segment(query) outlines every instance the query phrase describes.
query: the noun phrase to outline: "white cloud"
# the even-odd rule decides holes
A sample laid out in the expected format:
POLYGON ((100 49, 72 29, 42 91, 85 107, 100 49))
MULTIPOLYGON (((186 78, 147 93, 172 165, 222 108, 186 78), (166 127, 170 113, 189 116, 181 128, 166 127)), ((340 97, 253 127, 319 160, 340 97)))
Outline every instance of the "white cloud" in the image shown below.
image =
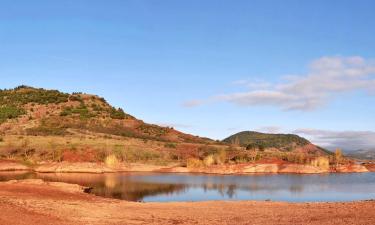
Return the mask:
POLYGON ((309 129, 299 129, 292 132, 299 135, 304 136, 312 141, 314 144, 331 149, 332 150, 336 148, 341 148, 348 151, 352 150, 365 149, 375 149, 375 132, 371 131, 333 131, 329 130, 309 129))
POLYGON ((185 102, 183 104, 184 107, 188 107, 189 108, 199 106, 204 104, 204 101, 202 100, 193 100, 185 102))
MULTIPOLYGON (((336 57, 323 57, 316 60, 310 64, 308 73, 303 75, 285 76, 282 82, 277 83, 255 82, 252 83, 245 80, 235 82, 235 84, 247 87, 248 91, 220 95, 213 98, 208 102, 215 101, 224 101, 233 103, 242 106, 251 106, 255 105, 272 106, 280 107, 284 110, 301 110, 305 111, 314 110, 325 105, 339 93, 344 93, 361 90, 370 93, 375 93, 375 62, 358 56, 346 57, 334 56, 336 57)), ((185 104, 190 107, 208 103, 200 100, 195 100, 185 104)))
POLYGON ((189 128, 193 127, 191 125, 176 123, 156 123, 156 125, 164 127, 168 127, 179 128, 189 128))
POLYGON ((282 130, 282 128, 278 126, 263 126, 265 127, 260 127, 256 129, 257 132, 270 133, 274 134, 276 133, 280 133, 282 130))

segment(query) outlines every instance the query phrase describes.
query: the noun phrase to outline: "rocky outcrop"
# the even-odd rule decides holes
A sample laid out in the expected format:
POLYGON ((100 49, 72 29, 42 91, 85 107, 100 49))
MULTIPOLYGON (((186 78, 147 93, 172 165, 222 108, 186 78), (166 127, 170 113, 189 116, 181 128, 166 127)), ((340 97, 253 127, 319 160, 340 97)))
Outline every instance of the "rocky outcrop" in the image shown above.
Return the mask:
POLYGON ((365 166, 356 164, 349 164, 347 165, 340 165, 336 167, 335 168, 335 172, 344 173, 354 173, 369 172, 369 171, 365 166))
POLYGON ((364 164, 364 165, 366 168, 367 169, 371 172, 375 172, 375 163, 367 163, 369 164, 364 164))
MULTIPOLYGON (((262 164, 248 164, 230 165, 214 166, 202 168, 190 168, 186 170, 189 172, 207 173, 218 174, 236 174, 257 173, 290 173, 307 174, 326 173, 330 171, 326 169, 322 169, 318 167, 308 165, 294 164, 287 164, 267 163, 262 164)), ((171 171, 179 173, 180 169, 175 168, 171 171)))
POLYGON ((27 179, 23 180, 12 180, 4 183, 9 184, 17 184, 36 185, 43 186, 41 185, 49 186, 53 187, 62 191, 72 193, 80 193, 87 192, 92 188, 82 186, 75 184, 71 184, 59 182, 50 182, 44 181, 40 179, 27 179))
POLYGON ((313 174, 324 173, 328 173, 329 171, 329 169, 308 165, 294 164, 288 164, 286 165, 280 166, 279 174, 280 173, 287 173, 306 174, 313 174))
POLYGON ((0 171, 21 171, 30 170, 30 168, 22 164, 16 162, 2 161, 0 163, 0 171))
POLYGON ((34 169, 35 172, 44 173, 103 173, 116 172, 116 170, 114 170, 100 163, 71 163, 63 162, 61 163, 52 163, 44 164, 39 166, 34 169))

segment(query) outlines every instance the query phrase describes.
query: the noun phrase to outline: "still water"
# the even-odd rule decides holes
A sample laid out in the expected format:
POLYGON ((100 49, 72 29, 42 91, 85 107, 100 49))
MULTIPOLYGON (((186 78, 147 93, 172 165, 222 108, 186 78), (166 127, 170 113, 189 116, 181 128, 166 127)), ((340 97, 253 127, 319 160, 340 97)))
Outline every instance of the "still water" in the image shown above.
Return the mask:
POLYGON ((289 174, 285 175, 218 175, 184 174, 140 173, 96 174, 45 174, 14 172, 0 172, 0 181, 19 179, 36 178, 51 181, 79 184, 84 186, 93 187, 91 193, 103 197, 121 199, 131 201, 158 202, 183 201, 235 200, 267 200, 278 201, 301 202, 341 201, 364 200, 375 199, 375 173, 349 174, 298 175, 289 174))

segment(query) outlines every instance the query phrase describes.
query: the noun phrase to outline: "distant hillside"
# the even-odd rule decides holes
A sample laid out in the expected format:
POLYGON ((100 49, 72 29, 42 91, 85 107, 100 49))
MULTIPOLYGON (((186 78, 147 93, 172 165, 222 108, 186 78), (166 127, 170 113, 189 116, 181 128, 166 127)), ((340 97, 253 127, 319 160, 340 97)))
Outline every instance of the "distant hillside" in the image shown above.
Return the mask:
POLYGON ((331 154, 331 153, 324 149, 319 147, 312 144, 306 139, 294 134, 270 134, 251 131, 244 131, 233 135, 223 140, 223 142, 230 144, 234 144, 239 145, 245 147, 249 149, 263 149, 274 148, 283 151, 292 151, 299 148, 309 148, 309 151, 315 151, 324 153, 331 154))
POLYGON ((159 126, 145 123, 128 114, 122 108, 115 108, 108 104, 105 99, 95 95, 80 93, 74 93, 70 94, 61 92, 56 90, 49 90, 24 86, 20 86, 16 88, 7 90, 0 90, 0 134, 13 134, 39 136, 48 136, 53 135, 58 136, 75 135, 78 133, 90 132, 100 134, 139 138, 149 140, 153 140, 177 142, 207 143, 212 142, 211 140, 194 136, 177 131, 172 128, 159 126))
POLYGON ((367 160, 375 160, 375 149, 371 149, 369 150, 358 150, 354 151, 346 152, 346 156, 358 159, 367 160))

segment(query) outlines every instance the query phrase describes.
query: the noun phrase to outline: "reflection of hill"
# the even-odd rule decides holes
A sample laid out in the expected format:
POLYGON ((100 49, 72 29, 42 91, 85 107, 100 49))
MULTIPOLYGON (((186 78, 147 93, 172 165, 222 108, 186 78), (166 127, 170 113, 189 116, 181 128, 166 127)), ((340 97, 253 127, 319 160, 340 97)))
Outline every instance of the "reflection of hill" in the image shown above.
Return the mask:
POLYGON ((110 188, 108 188, 105 186, 99 187, 95 187, 92 191, 92 193, 101 196, 122 199, 130 201, 142 201, 146 197, 150 196, 154 196, 162 194, 172 194, 181 192, 185 190, 185 186, 180 184, 167 184, 151 183, 121 182, 110 188))
POLYGON ((26 179, 30 179, 35 177, 35 174, 25 171, 11 171, 7 172, 8 171, 4 172, 0 172, 0 182, 3 181, 15 180, 26 179))
POLYGON ((15 179, 37 178, 48 181, 74 183, 93 188, 92 193, 99 196, 121 199, 132 201, 149 201, 150 199, 154 201, 172 201, 182 199, 186 201, 195 200, 220 199, 272 199, 277 198, 286 199, 291 196, 301 198, 305 196, 309 196, 313 199, 328 193, 343 194, 352 194, 354 189, 356 193, 366 195, 374 195, 375 179, 375 173, 355 174, 337 174, 315 175, 271 175, 237 176, 201 175, 145 173, 101 174, 37 174, 21 172, 0 172, 0 181, 15 179))
POLYGON ((71 173, 67 174, 38 174, 37 177, 48 181, 60 182, 73 183, 79 184, 85 186, 93 187, 92 193, 104 197, 121 199, 131 201, 142 201, 143 198, 149 196, 153 196, 161 194, 171 194, 180 192, 185 190, 186 185, 182 184, 147 182, 137 181, 132 179, 132 176, 128 176, 123 174, 82 174, 71 173))

